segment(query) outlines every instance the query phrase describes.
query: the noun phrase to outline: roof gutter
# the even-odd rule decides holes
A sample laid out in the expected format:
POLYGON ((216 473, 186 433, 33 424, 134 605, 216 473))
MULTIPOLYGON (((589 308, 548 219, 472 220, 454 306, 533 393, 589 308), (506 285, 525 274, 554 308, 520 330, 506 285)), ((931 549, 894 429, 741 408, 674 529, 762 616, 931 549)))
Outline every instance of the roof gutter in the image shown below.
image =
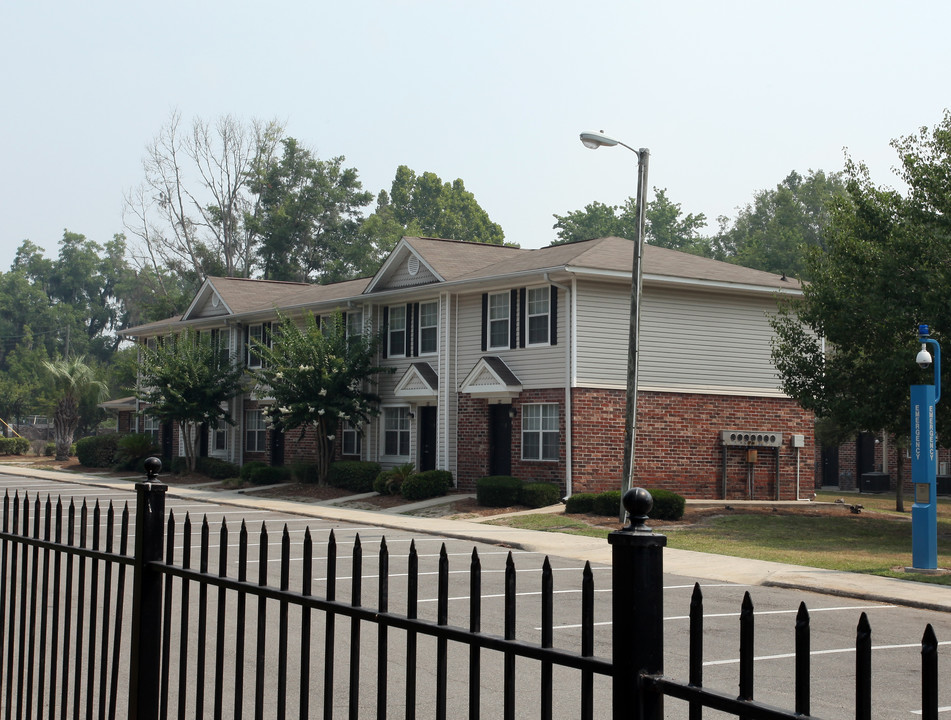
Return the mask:
POLYGON ((563 285, 552 280, 549 272, 544 272, 544 280, 554 287, 564 290, 566 294, 566 316, 565 321, 567 340, 565 350, 565 425, 567 442, 566 443, 566 469, 565 473, 566 487, 566 497, 570 497, 573 492, 573 421, 572 389, 573 371, 574 326, 573 321, 572 305, 574 297, 571 286, 563 285))

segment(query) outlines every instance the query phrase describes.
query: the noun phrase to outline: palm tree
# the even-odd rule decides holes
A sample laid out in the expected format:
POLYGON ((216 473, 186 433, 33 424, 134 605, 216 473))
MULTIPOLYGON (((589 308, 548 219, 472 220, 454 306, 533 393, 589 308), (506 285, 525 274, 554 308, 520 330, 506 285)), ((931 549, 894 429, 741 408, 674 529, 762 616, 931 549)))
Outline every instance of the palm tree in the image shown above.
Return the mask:
POLYGON ((43 365, 50 375, 60 398, 57 402, 54 414, 54 436, 56 448, 56 460, 67 460, 74 435, 79 423, 79 401, 88 392, 94 392, 99 403, 106 398, 108 390, 107 383, 96 378, 94 369, 86 363, 85 355, 52 361, 44 361, 43 365))

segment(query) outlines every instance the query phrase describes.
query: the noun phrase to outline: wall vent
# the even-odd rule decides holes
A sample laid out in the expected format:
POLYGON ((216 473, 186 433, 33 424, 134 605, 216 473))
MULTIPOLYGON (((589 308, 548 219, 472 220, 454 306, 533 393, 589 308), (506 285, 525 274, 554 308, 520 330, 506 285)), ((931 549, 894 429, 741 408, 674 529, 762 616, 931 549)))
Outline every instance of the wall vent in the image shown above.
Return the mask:
POLYGON ((721 432, 721 441, 724 446, 747 447, 781 447, 783 440, 783 434, 779 432, 765 431, 755 431, 725 430, 721 432))

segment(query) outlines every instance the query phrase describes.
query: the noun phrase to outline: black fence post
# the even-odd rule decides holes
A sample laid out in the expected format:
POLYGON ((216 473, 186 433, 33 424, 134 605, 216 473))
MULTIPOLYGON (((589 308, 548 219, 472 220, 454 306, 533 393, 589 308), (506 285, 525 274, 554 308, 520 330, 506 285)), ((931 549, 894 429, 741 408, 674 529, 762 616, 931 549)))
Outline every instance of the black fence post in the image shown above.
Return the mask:
POLYGON ((134 560, 128 718, 132 720, 157 720, 159 713, 159 675, 161 655, 161 632, 163 575, 149 564, 163 559, 166 485, 156 478, 161 468, 161 461, 153 456, 145 461, 147 480, 136 484, 137 497, 134 560))
POLYGON ((613 644, 613 719, 663 720, 663 695, 655 690, 647 680, 647 676, 660 676, 663 672, 663 550, 667 540, 665 536, 653 533, 645 524, 653 502, 649 493, 642 488, 632 488, 625 493, 622 501, 631 519, 626 527, 609 535, 608 540, 612 546, 613 644))

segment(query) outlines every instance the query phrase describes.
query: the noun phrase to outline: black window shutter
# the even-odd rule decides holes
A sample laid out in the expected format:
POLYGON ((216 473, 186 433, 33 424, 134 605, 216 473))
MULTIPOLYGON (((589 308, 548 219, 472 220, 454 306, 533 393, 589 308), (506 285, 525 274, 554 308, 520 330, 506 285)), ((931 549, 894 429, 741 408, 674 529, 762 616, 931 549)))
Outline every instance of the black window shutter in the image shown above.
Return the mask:
POLYGON ((518 338, 518 290, 514 289, 510 291, 510 349, 517 348, 518 338))
POLYGON ((526 324, 526 296, 527 294, 525 288, 521 288, 518 292, 519 302, 518 302, 519 324, 518 335, 519 347, 524 349, 526 336, 525 328, 526 324))
POLYGON ((382 352, 382 358, 388 358, 388 347, 389 343, 388 330, 389 310, 387 306, 384 306, 382 310, 383 311, 382 328, 383 335, 382 352))
POLYGON ((412 305, 413 330, 412 331, 412 350, 411 355, 414 357, 418 357, 419 353, 419 328, 420 306, 419 302, 412 305))
POLYGON ((481 335, 481 348, 482 352, 487 352, 487 340, 488 318, 488 294, 484 293, 482 296, 482 312, 481 335))
POLYGON ((554 286, 550 286, 550 305, 549 309, 550 317, 550 345, 557 345, 558 304, 558 288, 554 286))
POLYGON ((250 343, 249 326, 245 324, 244 329, 244 336, 245 358, 245 365, 250 367, 250 343))

